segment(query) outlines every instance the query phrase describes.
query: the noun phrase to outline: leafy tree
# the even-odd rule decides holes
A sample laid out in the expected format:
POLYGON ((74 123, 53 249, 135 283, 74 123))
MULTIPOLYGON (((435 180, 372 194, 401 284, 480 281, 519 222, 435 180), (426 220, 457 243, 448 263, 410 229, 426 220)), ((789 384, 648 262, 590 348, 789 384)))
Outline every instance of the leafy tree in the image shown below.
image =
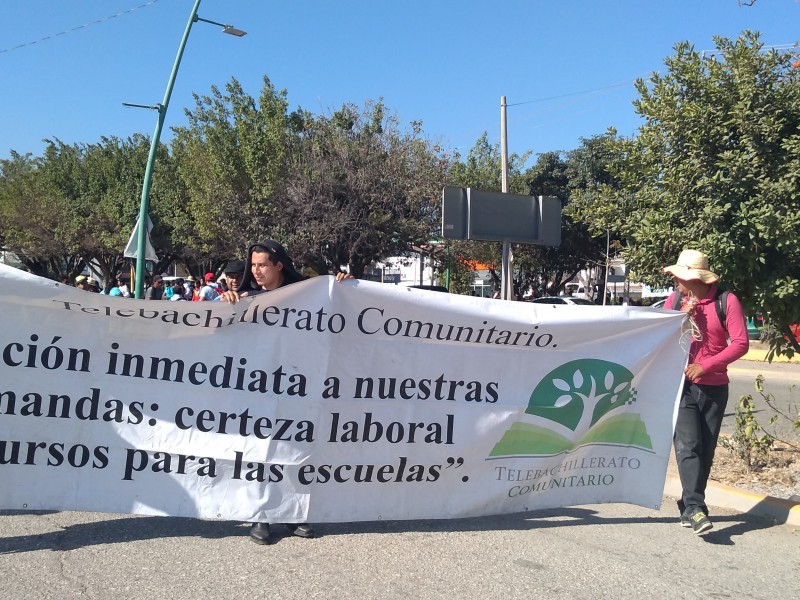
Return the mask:
POLYGON ((299 138, 291 147, 290 166, 280 215, 275 215, 296 258, 320 274, 338 271, 342 265, 348 265, 351 273, 359 277, 370 264, 388 257, 406 255, 414 246, 428 241, 439 227, 438 208, 442 184, 448 163, 441 150, 423 138, 420 124, 412 123, 409 131, 402 130, 396 118, 388 114, 381 101, 367 103, 362 110, 349 103, 329 116, 306 117, 299 138))
POLYGON ((59 190, 48 182, 44 172, 40 168, 45 159, 11 153, 11 159, 0 161, 0 228, 3 238, 3 249, 15 253, 23 264, 39 276, 73 279, 85 266, 78 254, 78 245, 75 227, 69 222, 64 199, 59 190))
POLYGON ((639 223, 630 217, 619 182, 613 173, 620 158, 620 141, 614 129, 609 129, 606 133, 581 140, 581 147, 568 152, 567 171, 569 182, 569 203, 565 208, 565 220, 574 223, 582 234, 590 236, 592 241, 584 249, 587 264, 596 266, 598 270, 599 297, 603 297, 606 262, 606 253, 609 249, 614 254, 624 251, 628 244, 628 238, 639 223), (614 201, 604 201, 612 197, 614 201))
POLYGON ((788 53, 765 52, 757 34, 748 31, 735 41, 715 37, 717 51, 711 56, 703 56, 687 43, 677 44, 675 55, 666 59, 667 73, 636 82, 639 97, 634 108, 646 120, 635 138, 615 142, 619 160, 613 171, 619 182, 618 190, 608 186, 600 190, 593 210, 618 214, 627 243, 626 260, 639 279, 655 284, 666 283, 658 274, 661 266, 672 262, 683 248, 698 248, 709 254, 712 265, 726 285, 740 296, 749 312, 762 311, 778 332, 771 341, 773 352, 792 354, 800 349, 788 334, 788 324, 800 321, 800 189, 800 73, 788 53))
MULTIPOLYGON (((101 139, 99 143, 81 147, 80 183, 70 198, 70 209, 81 230, 79 241, 82 254, 85 260, 101 271, 104 279, 115 276, 122 270, 126 260, 123 253, 138 215, 142 181, 150 145, 149 138, 136 133, 133 137, 123 140, 114 137, 101 139)), ((175 177, 168 174, 174 170, 165 146, 160 146, 155 166, 154 181, 151 191, 151 209, 156 225, 151 235, 160 260, 154 270, 160 273, 175 261, 176 255, 170 251, 169 232, 161 213, 167 212, 168 197, 173 199, 172 205, 180 206, 180 202, 167 191, 175 182, 175 177)))
MULTIPOLYGON (((117 275, 125 264, 123 252, 132 231, 138 211, 142 179, 150 144, 148 138, 138 134, 126 140, 105 137, 95 144, 68 146, 60 142, 50 142, 38 169, 39 173, 53 190, 57 190, 63 202, 63 227, 74 239, 75 251, 85 263, 100 271, 104 280, 117 275)), ((155 222, 159 224, 158 211, 164 208, 165 190, 173 179, 164 175, 170 172, 171 163, 164 147, 160 147, 151 196, 151 203, 155 222)), ((174 255, 163 249, 168 245, 163 227, 156 227, 153 232, 153 240, 161 258, 155 272, 160 272, 174 261, 174 255)))
POLYGON ((292 133, 293 120, 287 113, 288 103, 285 90, 277 91, 266 76, 258 102, 246 94, 237 80, 233 79, 226 85, 225 94, 214 86, 210 96, 195 96, 196 108, 187 112, 190 126, 177 128, 172 147, 179 175, 188 195, 186 220, 176 224, 175 233, 186 249, 185 258, 200 261, 203 257, 210 258, 212 266, 219 266, 227 259, 240 256, 248 242, 276 234, 278 223, 276 198, 283 185, 286 169, 286 153, 292 133))
MULTIPOLYGON (((525 246, 515 252, 515 260, 520 270, 521 287, 533 288, 539 295, 556 294, 583 269, 592 265, 598 257, 601 247, 593 238, 584 224, 574 221, 565 210, 561 219, 562 228, 561 243, 558 247, 537 246, 533 245, 525 246)), ((525 173, 529 196, 554 196, 560 199, 563 208, 569 205, 574 187, 583 183, 574 174, 587 169, 582 154, 570 153, 565 161, 558 152, 539 154, 536 164, 525 173)))
MULTIPOLYGON (((452 166, 450 172, 451 185, 459 187, 466 187, 488 191, 502 191, 502 157, 499 144, 491 144, 488 139, 488 135, 485 131, 469 151, 465 161, 461 162, 457 160, 452 166)), ((527 152, 521 155, 512 152, 508 159, 508 184, 510 193, 525 194, 527 189, 523 173, 524 166, 531 154, 527 152)))
MULTIPOLYGON (((68 145, 58 140, 49 140, 43 156, 34 159, 12 154, 12 160, 2 162, 3 177, 0 186, 0 211, 7 248, 15 252, 32 271, 42 275, 73 279, 87 264, 101 272, 104 280, 115 276, 122 270, 125 260, 122 255, 137 216, 142 177, 150 143, 145 136, 136 135, 129 139, 103 138, 99 143, 86 145, 68 145)), ((167 177, 171 164, 168 156, 162 156, 157 164, 157 182, 152 191, 154 212, 165 211, 167 197, 175 198, 177 193, 167 194, 168 182, 176 179, 167 177)), ((169 232, 163 228, 153 231, 158 248, 169 247, 169 232)), ((173 261, 175 256, 161 249, 162 268, 173 261)), ((180 206, 180 202, 174 201, 171 206, 180 206)))

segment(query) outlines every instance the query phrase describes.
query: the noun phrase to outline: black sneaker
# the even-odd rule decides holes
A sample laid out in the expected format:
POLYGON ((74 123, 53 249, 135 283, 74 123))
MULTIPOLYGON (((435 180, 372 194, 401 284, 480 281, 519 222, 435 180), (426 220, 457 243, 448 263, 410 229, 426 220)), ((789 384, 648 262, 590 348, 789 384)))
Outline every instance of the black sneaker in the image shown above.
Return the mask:
POLYGON ((314 538, 315 533, 312 527, 308 524, 286 524, 287 527, 293 535, 304 538, 314 538))
POLYGON ((686 528, 692 527, 692 523, 690 519, 686 513, 682 513, 680 516, 680 523, 681 527, 685 527, 686 528))
POLYGON ((713 528, 713 525, 706 514, 700 510, 690 516, 691 525, 695 534, 699 535, 713 528))

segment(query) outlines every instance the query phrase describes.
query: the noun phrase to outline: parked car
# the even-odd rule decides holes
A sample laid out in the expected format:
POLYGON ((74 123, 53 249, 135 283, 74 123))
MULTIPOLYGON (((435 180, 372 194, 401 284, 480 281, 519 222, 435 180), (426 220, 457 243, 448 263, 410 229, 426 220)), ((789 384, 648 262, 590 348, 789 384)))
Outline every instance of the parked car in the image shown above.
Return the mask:
POLYGON ((651 308, 666 308, 665 305, 667 299, 665 298, 651 305, 651 308))
POLYGON ((588 305, 595 306, 595 303, 587 299, 564 296, 551 296, 547 297, 540 297, 530 300, 530 302, 540 304, 557 304, 580 305, 588 305))
POLYGON ((578 298, 587 299, 586 290, 584 285, 580 283, 576 282, 570 282, 565 285, 565 293, 570 297, 578 298))

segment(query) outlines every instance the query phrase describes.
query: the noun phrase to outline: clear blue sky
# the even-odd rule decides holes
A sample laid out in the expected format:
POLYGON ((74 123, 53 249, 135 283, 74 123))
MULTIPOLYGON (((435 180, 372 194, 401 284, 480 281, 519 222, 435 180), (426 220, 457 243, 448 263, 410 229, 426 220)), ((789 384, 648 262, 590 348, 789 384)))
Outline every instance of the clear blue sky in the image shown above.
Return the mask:
MULTIPOLYGON (((485 130, 492 142, 499 142, 501 96, 507 96, 510 152, 568 150, 578 147, 580 138, 599 134, 614 125, 622 135, 634 134, 639 123, 631 105, 634 79, 661 70, 675 43, 686 39, 699 50, 713 50, 713 35, 736 38, 743 29, 759 30, 766 45, 795 44, 800 38, 800 3, 795 0, 760 0, 750 8, 734 0, 406 0, 202 0, 199 16, 247 30, 246 38, 223 35, 216 26, 196 22, 190 36, 168 112, 162 142, 172 137, 168 127, 186 124, 184 109, 194 107, 192 93, 204 94, 236 77, 251 96, 258 97, 265 74, 277 88, 287 90, 291 109, 301 107, 317 114, 332 112, 345 102, 362 103, 381 98, 403 124, 420 119, 427 136, 465 154, 485 130)), ((7 158, 11 150, 38 155, 44 150, 43 138, 58 138, 67 143, 95 143, 103 136, 126 137, 136 132, 152 135, 157 116, 153 111, 122 107, 122 102, 153 104, 161 101, 193 0, 3 0, 0 4, 0 158, 7 158)))

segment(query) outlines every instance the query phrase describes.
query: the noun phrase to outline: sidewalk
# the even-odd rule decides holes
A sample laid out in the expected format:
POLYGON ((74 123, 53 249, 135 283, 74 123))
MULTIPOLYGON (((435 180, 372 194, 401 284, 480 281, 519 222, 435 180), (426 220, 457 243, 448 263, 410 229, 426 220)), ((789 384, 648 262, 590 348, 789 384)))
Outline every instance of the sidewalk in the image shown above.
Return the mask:
MULTIPOLYGON (((721 508, 769 519, 778 524, 785 524, 800 528, 800 502, 777 498, 743 490, 709 480, 706 490, 706 500, 709 506, 721 508)), ((673 451, 670 457, 663 495, 675 499, 680 498, 682 490, 673 451)))
MULTIPOLYGON (((749 350, 740 360, 756 361, 765 362, 769 347, 767 344, 759 341, 750 341, 750 346, 749 350)), ((796 354, 791 360, 784 356, 774 357, 772 362, 791 363, 800 364, 800 360, 796 354)))

